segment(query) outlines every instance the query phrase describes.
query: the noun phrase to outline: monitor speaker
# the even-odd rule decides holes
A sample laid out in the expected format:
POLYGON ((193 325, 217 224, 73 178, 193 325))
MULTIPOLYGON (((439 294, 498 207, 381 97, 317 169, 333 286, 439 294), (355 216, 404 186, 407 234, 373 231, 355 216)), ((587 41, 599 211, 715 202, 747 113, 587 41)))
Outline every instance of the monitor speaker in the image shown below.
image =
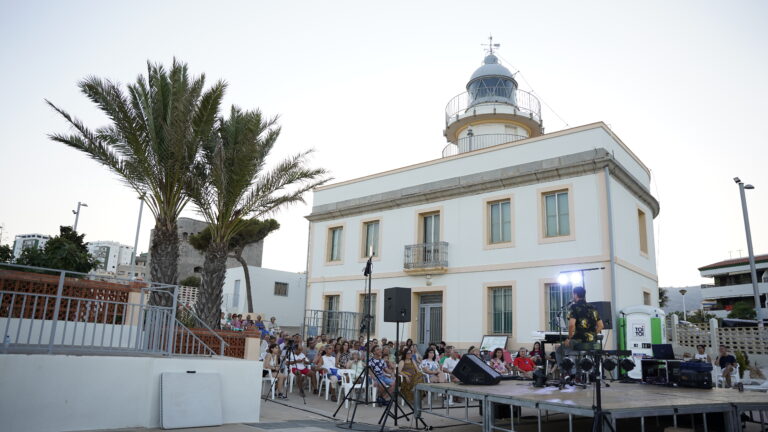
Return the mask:
POLYGON ((491 385, 498 384, 502 376, 481 359, 473 354, 466 354, 461 357, 459 362, 455 367, 453 373, 462 383, 474 385, 491 385))
POLYGON ((384 289, 384 322, 411 322, 411 288, 396 287, 384 289))
POLYGON ((611 301, 598 301, 588 303, 597 310, 601 320, 602 320, 604 325, 604 329, 612 329, 612 324, 611 301))

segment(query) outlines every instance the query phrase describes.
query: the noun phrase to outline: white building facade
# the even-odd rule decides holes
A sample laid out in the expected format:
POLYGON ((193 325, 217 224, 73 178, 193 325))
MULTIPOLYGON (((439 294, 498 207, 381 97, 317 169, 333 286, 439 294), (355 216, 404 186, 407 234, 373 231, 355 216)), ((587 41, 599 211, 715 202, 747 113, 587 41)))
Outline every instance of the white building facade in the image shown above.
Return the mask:
POLYGON ((369 251, 373 250, 372 302, 376 337, 395 338, 395 324, 383 322, 383 289, 390 287, 411 287, 411 322, 405 325, 400 339, 411 338, 417 343, 441 341, 465 349, 480 342, 484 334, 509 335, 509 347, 533 341, 533 331, 556 329, 557 311, 569 302, 573 284, 559 285, 558 275, 577 270, 587 291, 587 301, 612 301, 614 323, 617 310, 633 305, 659 305, 652 219, 659 213, 659 202, 649 193, 650 171, 604 123, 596 123, 544 135, 537 98, 518 89, 513 75, 491 54, 472 76, 465 92, 447 104, 445 135, 449 141, 442 158, 316 189, 310 221, 306 309, 336 312, 364 312, 364 280, 361 271, 369 251))
POLYGON ((15 236, 13 247, 13 251, 14 259, 18 259, 20 257, 23 250, 29 248, 37 248, 42 249, 50 238, 52 236, 34 233, 35 234, 23 234, 15 236))
MULTIPOLYGON (((749 259, 745 258, 730 259, 706 265, 698 269, 702 277, 713 278, 713 284, 701 284, 702 304, 704 311, 715 315, 719 318, 726 318, 734 305, 739 302, 746 302, 754 305, 754 289, 752 283, 749 259)), ((762 310, 762 316, 768 316, 768 254, 755 256, 755 263, 760 307, 762 310)), ((692 308, 698 308, 699 305, 692 305, 692 308)))
MULTIPOLYGON (((300 327, 303 323, 303 309, 305 302, 306 275, 302 273, 294 273, 253 266, 248 266, 252 292, 253 308, 254 312, 250 314, 253 320, 260 314, 265 322, 273 315, 280 327, 300 327)), ((235 313, 248 315, 245 275, 242 267, 227 268, 223 292, 222 310, 228 313, 235 313)))
POLYGON ((133 250, 133 246, 124 245, 114 241, 94 241, 88 243, 88 247, 89 253, 97 259, 99 263, 91 273, 117 275, 118 266, 130 266, 133 250))

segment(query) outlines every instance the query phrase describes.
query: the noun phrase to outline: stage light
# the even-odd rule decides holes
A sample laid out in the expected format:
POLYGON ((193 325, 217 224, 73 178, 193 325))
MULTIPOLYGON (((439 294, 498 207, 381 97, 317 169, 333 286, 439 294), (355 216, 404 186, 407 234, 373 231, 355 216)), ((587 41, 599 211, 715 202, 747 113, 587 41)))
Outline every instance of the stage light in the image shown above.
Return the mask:
POLYGON ((569 279, 568 274, 564 273, 561 273, 558 277, 558 283, 561 285, 565 285, 569 283, 569 279))
POLYGON ((620 367, 627 372, 633 370, 635 366, 635 364, 631 359, 627 358, 623 359, 622 359, 620 363, 620 367))
POLYGON ((565 374, 570 373, 574 366, 574 363, 570 358, 566 357, 559 363, 559 367, 561 368, 561 373, 565 374))
POLYGON ((617 365, 615 361, 613 359, 609 358, 603 361, 603 369, 609 372, 613 371, 617 365))
POLYGON ((582 371, 587 372, 591 370, 593 368, 594 364, 592 360, 586 357, 582 359, 581 359, 579 363, 579 366, 582 371))
POLYGON ((578 272, 573 272, 569 274, 569 278, 572 285, 575 286, 581 286, 583 281, 582 273, 578 272))

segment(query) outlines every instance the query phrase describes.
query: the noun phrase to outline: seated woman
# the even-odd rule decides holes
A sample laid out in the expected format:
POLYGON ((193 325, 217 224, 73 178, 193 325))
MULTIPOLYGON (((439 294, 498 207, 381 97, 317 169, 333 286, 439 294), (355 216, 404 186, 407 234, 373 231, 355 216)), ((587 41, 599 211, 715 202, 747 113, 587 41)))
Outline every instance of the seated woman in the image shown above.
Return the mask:
POLYGON ((504 360, 504 353, 502 348, 496 348, 493 352, 491 359, 488 364, 495 370, 502 375, 506 375, 511 373, 512 369, 510 365, 504 360))
POLYGON ((421 372, 428 376, 430 383, 442 383, 447 382, 446 376, 442 371, 436 357, 436 351, 430 348, 424 353, 424 358, 420 364, 421 372))
POLYGON ((263 362, 263 377, 267 377, 269 373, 274 378, 276 378, 276 389, 277 397, 285 399, 287 397, 284 392, 284 383, 287 375, 279 370, 280 364, 280 349, 278 345, 273 343, 268 348, 268 352, 265 354, 263 362))
POLYGON ((403 378, 403 380, 400 385, 400 393, 405 399, 411 403, 413 403, 413 390, 415 386, 423 381, 423 375, 419 370, 419 366, 406 349, 400 352, 400 357, 398 365, 398 369, 403 378))
POLYGON ((336 357, 331 347, 326 345, 322 351, 322 356, 317 359, 315 363, 319 366, 318 373, 322 376, 327 377, 330 388, 331 399, 335 402, 337 401, 336 392, 336 388, 340 378, 336 362, 336 357))
POLYGON ((529 354, 533 361, 538 364, 543 360, 543 352, 541 347, 541 343, 539 341, 535 341, 537 342, 534 342, 533 346, 529 354))

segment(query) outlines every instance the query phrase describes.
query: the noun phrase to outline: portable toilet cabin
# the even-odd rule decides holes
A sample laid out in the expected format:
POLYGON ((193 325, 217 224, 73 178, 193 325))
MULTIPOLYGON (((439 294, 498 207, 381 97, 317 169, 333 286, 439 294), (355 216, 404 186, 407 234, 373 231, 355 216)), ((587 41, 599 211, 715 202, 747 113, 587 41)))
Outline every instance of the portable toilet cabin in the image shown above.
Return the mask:
POLYGON ((652 345, 667 343, 665 321, 666 313, 659 308, 645 305, 629 306, 620 311, 619 324, 619 349, 632 351, 632 359, 635 364, 635 368, 628 372, 629 377, 637 379, 642 379, 641 360, 644 356, 653 357, 652 345))

